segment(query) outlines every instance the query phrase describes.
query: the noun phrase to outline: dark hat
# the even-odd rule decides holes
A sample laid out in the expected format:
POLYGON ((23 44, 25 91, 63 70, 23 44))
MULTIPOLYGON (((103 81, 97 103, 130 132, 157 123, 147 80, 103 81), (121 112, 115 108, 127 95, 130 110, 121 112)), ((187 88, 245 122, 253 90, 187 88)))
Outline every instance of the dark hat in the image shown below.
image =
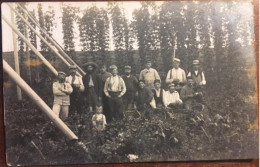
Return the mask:
POLYGON ((58 75, 65 75, 66 77, 66 73, 62 71, 58 71, 58 75))
POLYGON ((128 69, 130 69, 131 71, 131 66, 127 65, 123 68, 128 69))
POLYGON ((93 62, 88 62, 84 64, 83 63, 83 67, 92 66, 94 68, 98 67, 97 66, 97 64, 93 62))
POLYGON ((154 83, 161 83, 161 80, 157 79, 156 80, 155 78, 154 83))
POLYGON ((76 65, 71 65, 70 64, 69 69, 76 69, 77 68, 76 65))

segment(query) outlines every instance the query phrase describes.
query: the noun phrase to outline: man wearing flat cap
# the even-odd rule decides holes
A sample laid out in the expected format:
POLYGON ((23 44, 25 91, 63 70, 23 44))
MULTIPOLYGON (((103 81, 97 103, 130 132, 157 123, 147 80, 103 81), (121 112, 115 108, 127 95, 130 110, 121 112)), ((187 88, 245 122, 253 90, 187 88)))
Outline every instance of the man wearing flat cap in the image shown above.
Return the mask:
POLYGON ((172 69, 168 71, 166 79, 166 82, 167 84, 174 83, 176 84, 177 87, 177 84, 181 84, 181 85, 186 83, 186 75, 184 70, 179 67, 180 63, 180 59, 176 58, 174 58, 173 61, 173 67, 172 69))
POLYGON ((206 84, 205 76, 203 72, 200 68, 200 64, 199 60, 193 60, 193 67, 192 71, 189 72, 187 76, 187 77, 191 77, 193 79, 194 83, 194 89, 196 93, 195 94, 195 99, 200 103, 204 103, 204 99, 205 100, 203 96, 204 94, 204 87, 206 84))
POLYGON ((206 85, 206 82, 205 77, 203 71, 198 67, 200 66, 199 63, 200 63, 199 60, 193 60, 193 70, 189 72, 187 76, 192 78, 196 86, 198 85, 202 86, 206 85))
POLYGON ((84 90, 85 89, 84 86, 82 79, 82 77, 77 74, 76 73, 76 66, 74 65, 70 65, 69 68, 70 75, 66 77, 66 82, 70 83, 73 89, 73 91, 70 95, 70 114, 74 114, 76 113, 80 114, 82 111, 82 101, 81 94, 84 90))
POLYGON ((152 68, 151 69, 152 64, 150 60, 148 60, 145 65, 145 70, 144 68, 141 72, 140 71, 139 80, 143 80, 144 81, 146 86, 152 89, 154 88, 154 80, 161 80, 159 75, 157 71, 158 70, 156 70, 152 68))
MULTIPOLYGON (((109 99, 108 98, 109 106, 110 118, 114 119, 119 120, 123 118, 124 106, 123 102, 122 97, 125 93, 126 92, 126 88, 124 80, 118 75, 118 71, 117 66, 113 65, 109 67, 110 68, 112 75, 106 80, 104 88, 104 92, 109 99)), ((109 122, 112 120, 106 120, 109 122)))
POLYGON ((134 109, 134 100, 135 96, 138 86, 138 81, 136 77, 131 74, 131 66, 127 66, 129 65, 125 66, 125 75, 122 76, 123 79, 125 83, 126 87, 126 92, 124 96, 123 97, 124 105, 127 110, 131 110, 134 109))
POLYGON ((53 112, 57 115, 63 120, 65 120, 68 116, 69 112, 70 98, 70 94, 72 93, 73 89, 70 84, 71 83, 65 82, 66 73, 60 71, 58 74, 57 79, 58 77, 58 81, 54 82, 53 85, 54 102, 53 103, 53 112))
POLYGON ((102 84, 101 80, 99 76, 96 72, 97 64, 96 64, 93 62, 88 62, 83 65, 86 70, 86 74, 83 78, 83 82, 85 89, 84 94, 87 105, 88 104, 90 113, 91 112, 96 111, 96 108, 98 101, 101 101, 102 91, 102 84))

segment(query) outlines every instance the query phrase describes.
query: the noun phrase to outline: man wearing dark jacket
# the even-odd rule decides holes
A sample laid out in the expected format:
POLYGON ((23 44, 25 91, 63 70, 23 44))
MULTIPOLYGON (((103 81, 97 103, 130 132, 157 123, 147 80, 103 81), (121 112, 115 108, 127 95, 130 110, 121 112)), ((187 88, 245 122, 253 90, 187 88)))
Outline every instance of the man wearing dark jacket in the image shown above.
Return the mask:
POLYGON ((145 82, 143 80, 139 80, 139 87, 138 92, 136 97, 136 101, 137 109, 139 110, 143 110, 149 107, 151 107, 150 104, 153 98, 153 93, 150 88, 146 87, 145 86, 145 82))
POLYGON ((138 85, 138 81, 136 77, 132 75, 131 74, 131 66, 125 66, 125 75, 123 76, 122 77, 125 83, 126 87, 126 92, 124 96, 123 97, 124 105, 126 109, 126 110, 130 110, 134 109, 134 99, 137 89, 138 85))
POLYGON ((86 103, 87 103, 89 107, 89 111, 91 112, 96 110, 97 102, 101 100, 102 90, 102 83, 100 77, 96 74, 96 70, 97 66, 96 64, 92 62, 87 62, 89 63, 84 64, 87 74, 83 77, 83 81, 85 89, 84 96, 85 94, 86 103))

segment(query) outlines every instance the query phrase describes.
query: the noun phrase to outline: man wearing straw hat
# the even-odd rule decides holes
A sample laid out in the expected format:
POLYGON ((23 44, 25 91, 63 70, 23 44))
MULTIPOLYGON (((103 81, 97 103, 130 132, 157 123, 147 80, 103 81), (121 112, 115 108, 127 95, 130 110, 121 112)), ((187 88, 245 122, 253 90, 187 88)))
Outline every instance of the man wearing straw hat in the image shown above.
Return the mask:
POLYGON ((70 65, 69 68, 70 75, 66 77, 66 82, 70 83, 73 89, 73 91, 70 95, 70 114, 73 114, 78 113, 78 114, 82 112, 82 105, 81 92, 83 92, 85 88, 84 87, 83 80, 82 82, 82 77, 76 74, 76 66, 74 65, 70 65))
POLYGON ((92 112, 96 110, 96 108, 98 101, 101 101, 102 91, 102 83, 100 78, 96 72, 97 64, 93 62, 88 62, 83 65, 86 70, 86 74, 83 78, 83 82, 84 84, 85 90, 84 94, 86 98, 85 99, 89 107, 89 111, 92 112))

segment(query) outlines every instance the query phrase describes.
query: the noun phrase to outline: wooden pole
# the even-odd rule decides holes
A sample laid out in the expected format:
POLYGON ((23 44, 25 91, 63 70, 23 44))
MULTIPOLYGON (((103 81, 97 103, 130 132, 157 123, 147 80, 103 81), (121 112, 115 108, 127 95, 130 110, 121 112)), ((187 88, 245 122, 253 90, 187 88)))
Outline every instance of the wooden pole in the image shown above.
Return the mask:
POLYGON ((58 74, 58 73, 54 67, 49 63, 37 49, 31 44, 29 40, 26 39, 24 35, 20 33, 18 29, 11 23, 6 19, 4 15, 2 15, 2 19, 7 23, 18 36, 22 38, 22 39, 32 50, 43 62, 53 73, 53 74, 57 76, 58 74))
POLYGON ((41 35, 33 28, 27 20, 23 18, 23 16, 8 4, 7 4, 13 12, 14 11, 17 15, 18 16, 19 16, 30 29, 44 42, 57 56, 61 58, 64 63, 68 66, 70 66, 70 63, 65 59, 64 58, 62 55, 60 55, 54 47, 41 35))
MULTIPOLYGON (((18 52, 17 48, 16 35, 14 31, 12 31, 13 44, 14 54, 14 59, 15 69, 16 73, 20 76, 20 72, 19 61, 18 52)), ((22 100, 22 94, 21 90, 19 86, 17 86, 17 97, 19 101, 22 100)), ((15 26, 14 15, 13 11, 9 11, 11 12, 11 20, 12 24, 14 24, 15 26)))
POLYGON ((86 74, 83 69, 78 66, 63 50, 61 46, 51 37, 48 34, 42 27, 41 28, 38 22, 37 24, 37 21, 31 16, 29 12, 22 7, 19 3, 17 3, 18 7, 20 7, 23 11, 31 20, 45 35, 50 42, 57 48, 59 52, 61 52, 63 56, 67 58, 72 64, 76 65, 77 69, 81 72, 82 75, 85 75, 86 74))
POLYGON ((63 133, 66 137, 71 140, 74 139, 78 139, 78 138, 67 126, 49 107, 31 88, 15 71, 11 68, 5 60, 3 60, 3 68, 4 70, 25 93, 28 94, 28 95, 40 108, 55 124, 63 133))
MULTIPOLYGON (((29 84, 32 84, 31 75, 31 68, 30 63, 28 63, 27 66, 27 75, 29 80, 29 84)), ((29 48, 27 44, 26 46, 25 54, 26 56, 26 61, 28 62, 32 61, 30 59, 30 57, 29 48)), ((27 29, 28 31, 26 24, 25 26, 25 32, 24 36, 25 36, 27 40, 28 38, 28 34, 27 29)))

